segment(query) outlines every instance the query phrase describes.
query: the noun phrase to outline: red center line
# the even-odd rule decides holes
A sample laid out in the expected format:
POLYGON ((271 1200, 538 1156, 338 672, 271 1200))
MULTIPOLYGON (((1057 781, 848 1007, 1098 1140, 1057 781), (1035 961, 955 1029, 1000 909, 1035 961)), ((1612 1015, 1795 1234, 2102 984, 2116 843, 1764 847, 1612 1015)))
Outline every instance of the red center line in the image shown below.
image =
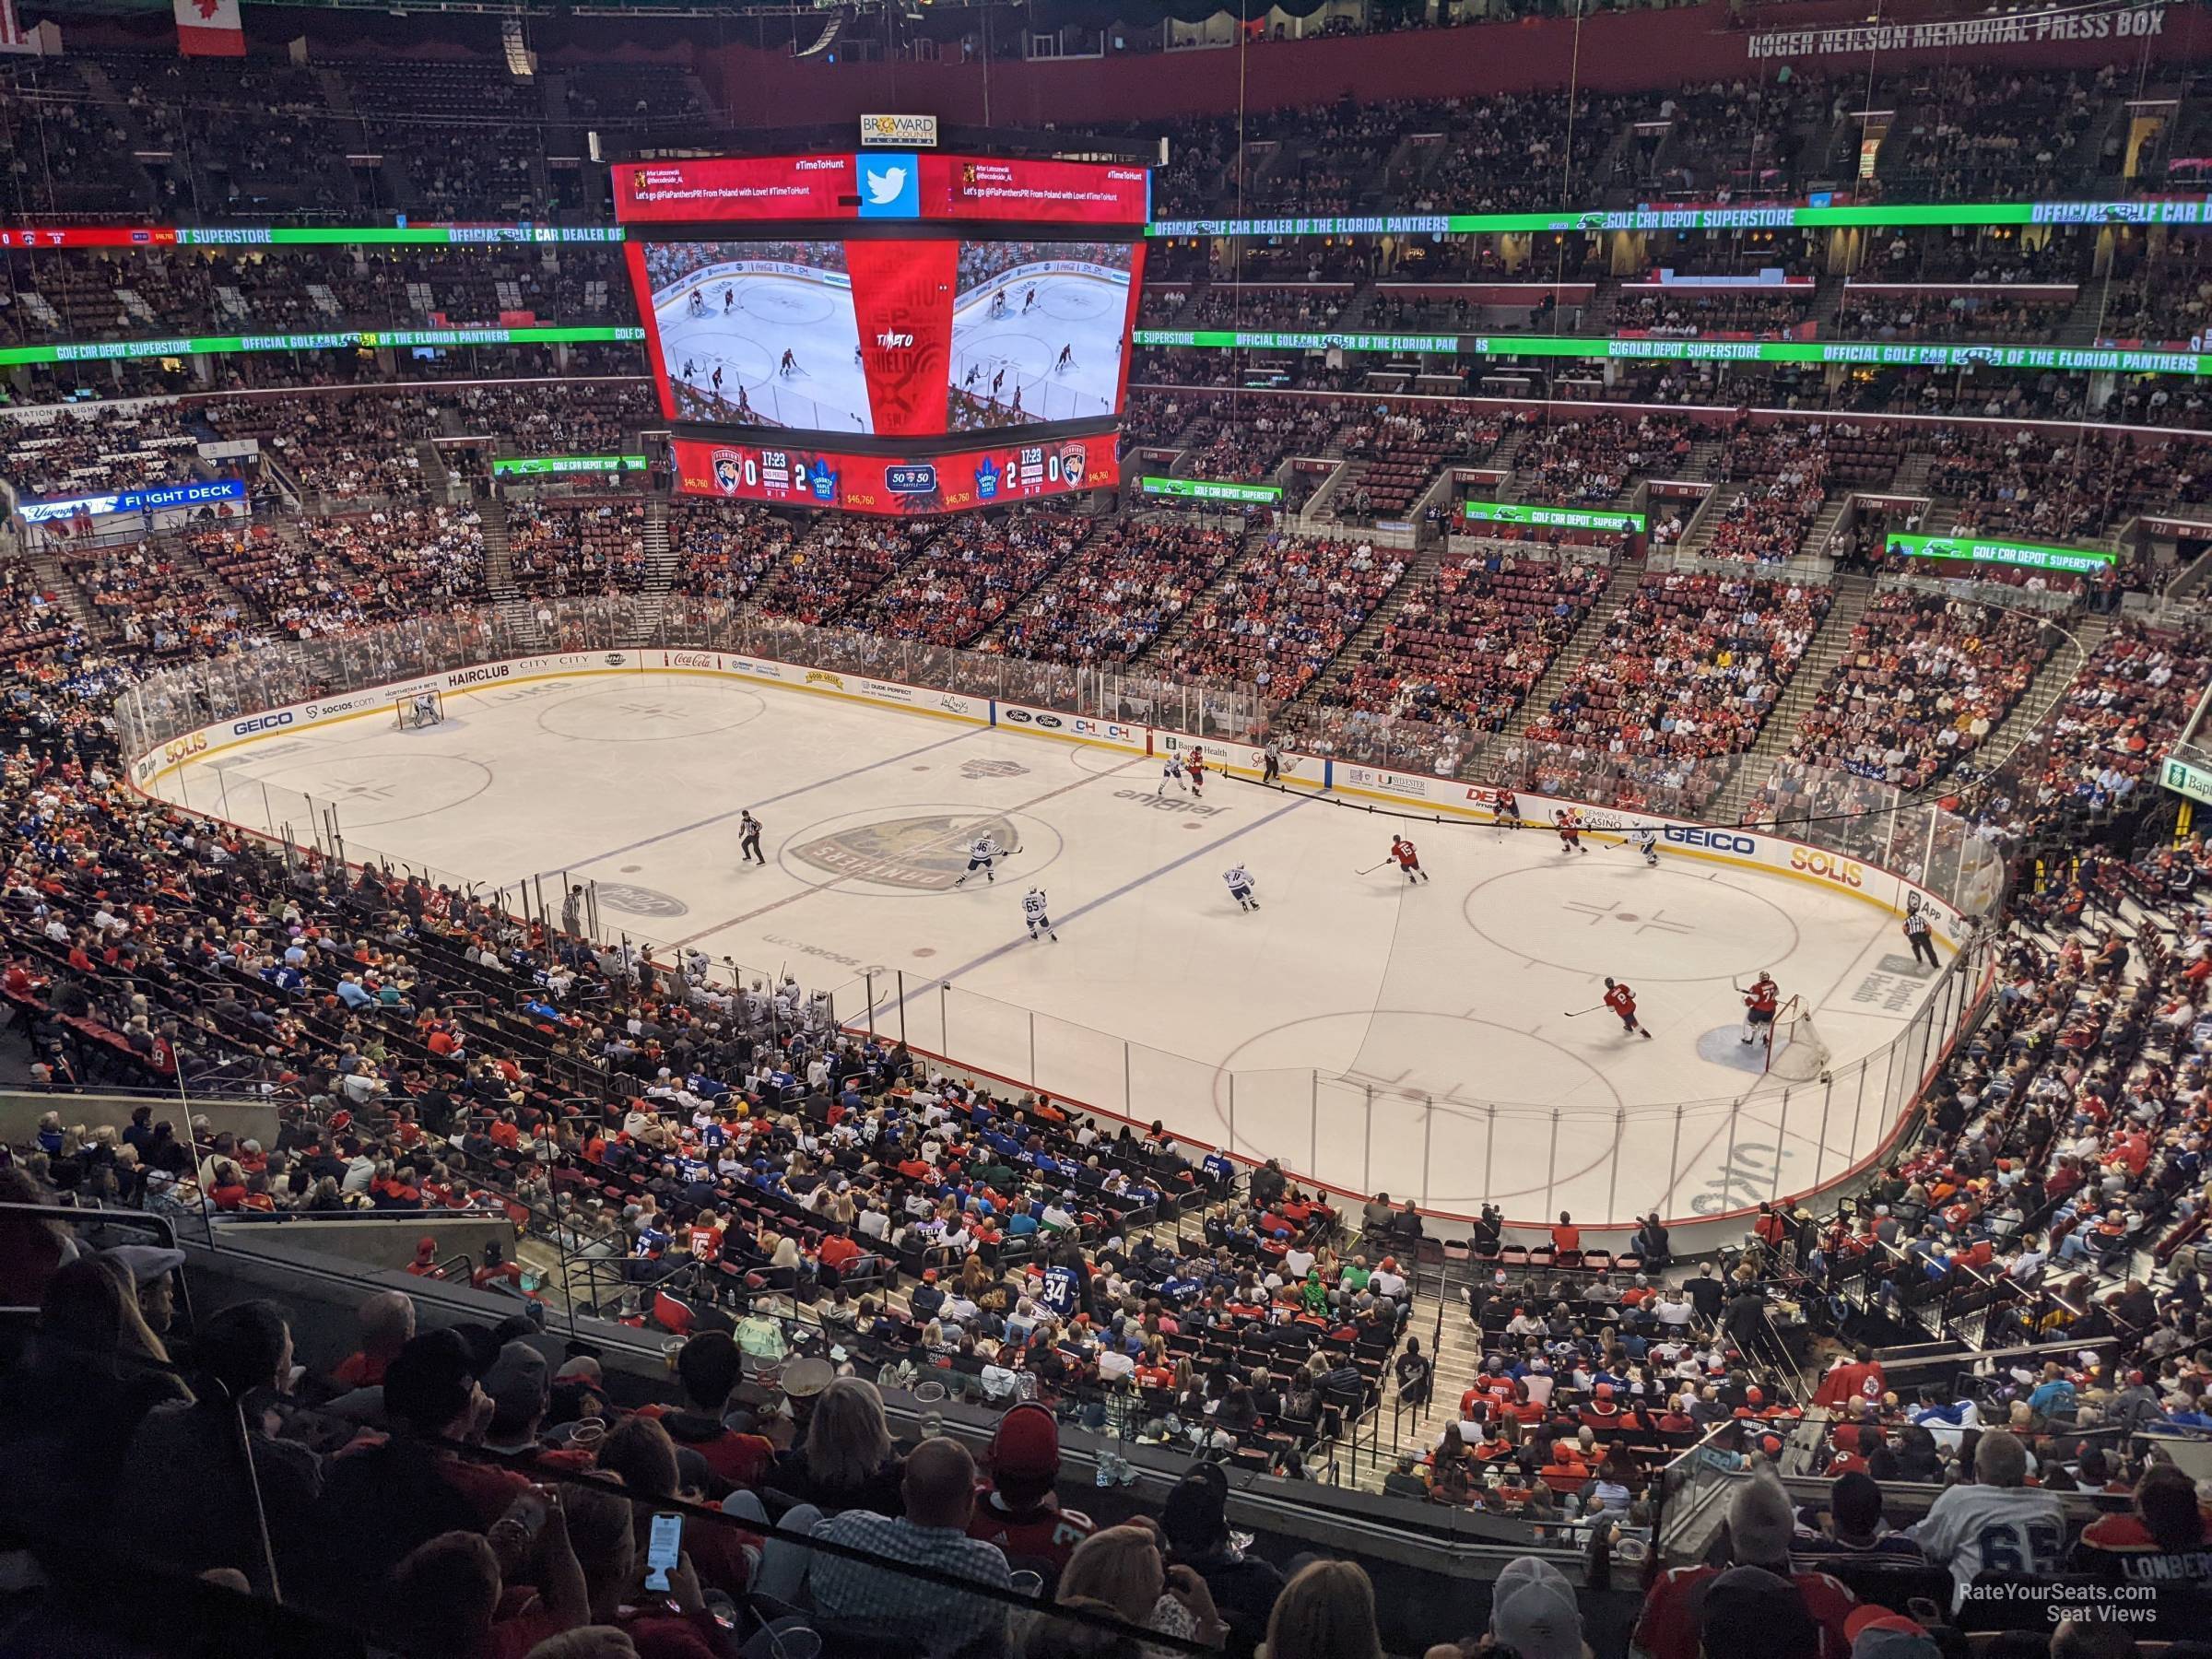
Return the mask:
MULTIPOLYGON (((796 892, 706 927, 674 942, 680 949, 729 928, 758 918, 811 896, 838 888, 855 876, 841 876, 820 884, 803 887, 796 892)), ((1135 756, 1104 772, 1088 772, 1073 783, 1061 786, 1006 808, 995 809, 1009 815, 1020 813, 1097 781, 1120 774, 1147 757, 1135 756)), ((947 831, 952 839, 945 844, 953 849, 962 844, 965 830, 947 831)), ((931 844, 925 843, 919 851, 935 850, 931 844)))

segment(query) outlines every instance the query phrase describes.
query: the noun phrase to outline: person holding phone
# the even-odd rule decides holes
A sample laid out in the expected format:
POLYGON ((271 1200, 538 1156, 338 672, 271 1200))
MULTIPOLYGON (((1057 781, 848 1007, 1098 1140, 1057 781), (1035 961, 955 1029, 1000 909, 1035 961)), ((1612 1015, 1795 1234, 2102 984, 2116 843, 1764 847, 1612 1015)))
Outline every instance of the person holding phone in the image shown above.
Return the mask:
MULTIPOLYGON (((684 1517, 672 1512, 655 1512, 646 1524, 642 1545, 634 1520, 640 1508, 615 1489, 598 1490, 578 1487, 568 1491, 571 1532, 588 1587, 592 1625, 616 1627, 629 1635, 641 1659, 719 1659, 734 1651, 724 1628, 711 1606, 689 1554, 683 1547, 684 1517)), ((694 1521, 694 1537, 712 1524, 694 1521)))

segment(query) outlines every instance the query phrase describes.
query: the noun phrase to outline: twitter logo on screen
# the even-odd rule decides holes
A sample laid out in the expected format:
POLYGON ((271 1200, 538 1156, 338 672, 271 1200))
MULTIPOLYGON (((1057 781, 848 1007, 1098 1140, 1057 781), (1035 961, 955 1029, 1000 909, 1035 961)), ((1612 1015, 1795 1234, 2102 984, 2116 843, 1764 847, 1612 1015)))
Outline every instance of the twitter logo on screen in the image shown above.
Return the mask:
POLYGON ((920 218, 917 158, 912 153, 872 152, 856 158, 860 186, 859 216, 864 218, 889 218, 912 219, 920 218))

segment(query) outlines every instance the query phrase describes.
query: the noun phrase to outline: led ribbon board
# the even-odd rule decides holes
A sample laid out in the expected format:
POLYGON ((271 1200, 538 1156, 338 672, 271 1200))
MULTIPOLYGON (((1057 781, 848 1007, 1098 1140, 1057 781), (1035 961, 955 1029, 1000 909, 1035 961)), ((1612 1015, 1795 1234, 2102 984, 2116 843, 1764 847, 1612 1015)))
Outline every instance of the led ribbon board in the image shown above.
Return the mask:
POLYGON ((494 476, 521 476, 571 474, 611 473, 646 470, 647 459, 643 454, 609 454, 495 458, 491 464, 494 476))
POLYGON ((2105 549, 2053 547, 1963 535, 1943 536, 1898 533, 1886 538, 1889 552, 1908 557, 1967 561, 2073 573, 2092 573, 2117 564, 2117 553, 2105 549))
POLYGON ((563 343, 636 343, 644 338, 641 327, 632 326, 538 326, 386 330, 254 335, 192 336, 0 347, 0 365, 60 363, 273 351, 312 351, 357 348, 454 347, 563 343))
POLYGON ((202 480, 121 492, 19 501, 17 511, 27 524, 46 523, 67 519, 80 512, 92 516, 195 508, 216 502, 244 500, 248 492, 243 481, 235 477, 202 480))
POLYGON ((2117 201, 1828 206, 1819 197, 1804 206, 1685 207, 1477 214, 1440 214, 1182 219, 1153 222, 1147 234, 1159 237, 1254 236, 1296 238, 1348 235, 1776 229, 1853 227, 2096 225, 2212 225, 2212 197, 2117 201))
POLYGON ((1271 503, 1280 500, 1283 492, 1280 487, 1264 484, 1203 480, 1147 475, 1140 479, 1140 489, 1144 494, 1189 499, 1262 503, 1271 503))
POLYGON ((1647 524, 1644 514, 1628 512, 1587 510, 1522 503, 1511 503, 1470 500, 1462 504, 1462 516, 1466 522, 1547 528, 1578 529, 1629 535, 1643 533, 1647 524))
POLYGON ((1273 349, 1398 355, 1430 354, 1488 359, 1552 358, 1583 359, 1686 360, 1941 368, 2212 375, 2212 353, 2128 349, 1831 341, 1745 341, 1673 338, 1418 335, 1265 331, 1138 329, 1135 345, 1206 349, 1273 349))
POLYGON ((266 226, 179 227, 55 226, 0 227, 0 249, 274 246, 575 244, 619 242, 625 234, 620 226, 563 227, 514 224, 485 225, 320 227, 266 226))

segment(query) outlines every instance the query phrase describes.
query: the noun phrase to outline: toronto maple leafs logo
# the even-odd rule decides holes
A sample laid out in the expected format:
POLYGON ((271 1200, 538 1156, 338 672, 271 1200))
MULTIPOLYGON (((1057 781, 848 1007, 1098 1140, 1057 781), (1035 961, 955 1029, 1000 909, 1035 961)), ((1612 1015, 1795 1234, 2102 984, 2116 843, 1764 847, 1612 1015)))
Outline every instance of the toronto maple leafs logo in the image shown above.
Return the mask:
POLYGON ((597 885, 597 898, 603 907, 631 915, 670 918, 688 913, 688 904, 666 893, 632 884, 602 882, 597 885))

